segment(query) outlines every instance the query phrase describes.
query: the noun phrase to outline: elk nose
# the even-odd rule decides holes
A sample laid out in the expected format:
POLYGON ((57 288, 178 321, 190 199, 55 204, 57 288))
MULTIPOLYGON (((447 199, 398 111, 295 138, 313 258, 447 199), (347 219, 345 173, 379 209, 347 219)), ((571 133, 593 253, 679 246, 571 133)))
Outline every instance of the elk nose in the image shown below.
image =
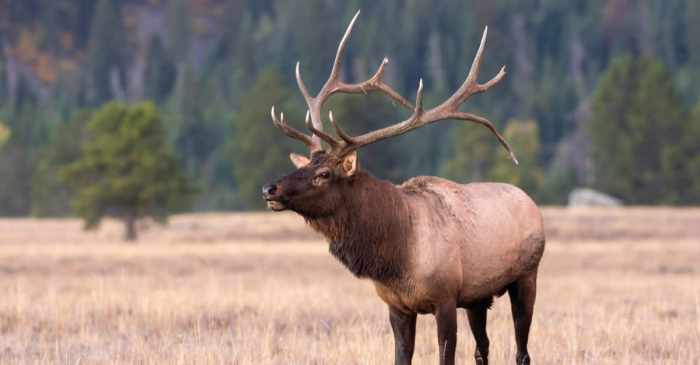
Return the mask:
POLYGON ((264 198, 272 197, 277 192, 277 188, 276 184, 267 184, 262 187, 262 193, 264 198))

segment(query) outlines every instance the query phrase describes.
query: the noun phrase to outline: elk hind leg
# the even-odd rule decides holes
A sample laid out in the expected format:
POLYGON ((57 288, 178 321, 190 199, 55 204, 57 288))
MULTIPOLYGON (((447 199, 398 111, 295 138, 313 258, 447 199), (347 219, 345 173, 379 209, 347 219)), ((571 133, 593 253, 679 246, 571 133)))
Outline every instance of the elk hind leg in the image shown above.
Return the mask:
POLYGON ((530 357, 527 347, 529 332, 533 314, 533 310, 536 296, 536 287, 537 271, 523 277, 509 286, 508 291, 511 303, 511 310, 514 323, 516 344, 517 346, 516 365, 530 365, 530 357))
POLYGON ((492 299, 487 300, 467 307, 467 312, 469 324, 476 343, 476 347, 474 355, 476 364, 479 365, 488 365, 489 341, 486 330, 487 316, 487 311, 491 303, 492 299))
POLYGON ((456 306, 456 302, 447 302, 438 306, 435 313, 437 324, 440 361, 440 365, 455 365, 455 354, 457 335, 456 306))

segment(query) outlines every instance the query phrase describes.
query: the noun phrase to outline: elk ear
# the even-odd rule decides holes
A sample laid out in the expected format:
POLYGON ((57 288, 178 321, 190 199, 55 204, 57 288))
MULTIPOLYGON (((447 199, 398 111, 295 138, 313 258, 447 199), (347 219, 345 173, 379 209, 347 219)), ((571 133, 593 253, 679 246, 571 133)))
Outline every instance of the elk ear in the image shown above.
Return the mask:
POLYGON ((341 167, 341 172, 344 176, 349 177, 355 174, 357 170, 358 166, 357 155, 357 151, 353 151, 353 152, 349 154, 344 157, 340 167, 341 167))
POLYGON ((310 162, 309 158, 306 157, 295 153, 290 153, 289 157, 294 166, 298 168, 301 168, 309 164, 310 162))

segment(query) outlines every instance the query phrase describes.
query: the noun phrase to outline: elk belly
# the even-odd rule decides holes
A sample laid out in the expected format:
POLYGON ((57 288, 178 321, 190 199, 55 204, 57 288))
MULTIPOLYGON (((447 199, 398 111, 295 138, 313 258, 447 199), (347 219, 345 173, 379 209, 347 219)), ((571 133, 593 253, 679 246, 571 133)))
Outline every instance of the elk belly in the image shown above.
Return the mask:
POLYGON ((477 300, 493 295, 501 295, 509 284, 536 270, 544 250, 544 235, 541 216, 534 202, 521 190, 511 185, 503 184, 482 183, 464 185, 464 192, 469 196, 470 208, 476 213, 471 219, 472 228, 461 244, 461 251, 463 274, 461 297, 464 301, 477 300))
POLYGON ((512 185, 495 183, 475 183, 463 185, 435 177, 422 177, 411 180, 403 185, 404 191, 410 192, 414 226, 412 264, 412 277, 417 298, 421 298, 421 302, 446 299, 439 296, 449 295, 460 303, 465 304, 489 298, 503 293, 508 285, 537 268, 544 246, 544 237, 541 216, 535 204, 524 192, 512 185))
MULTIPOLYGON (((389 306, 405 313, 416 313, 423 314, 434 313, 438 305, 445 300, 442 295, 436 297, 429 295, 423 290, 412 288, 403 288, 392 285, 387 285, 377 281, 373 281, 378 296, 389 306)), ((432 289, 437 289, 434 285, 432 289)))

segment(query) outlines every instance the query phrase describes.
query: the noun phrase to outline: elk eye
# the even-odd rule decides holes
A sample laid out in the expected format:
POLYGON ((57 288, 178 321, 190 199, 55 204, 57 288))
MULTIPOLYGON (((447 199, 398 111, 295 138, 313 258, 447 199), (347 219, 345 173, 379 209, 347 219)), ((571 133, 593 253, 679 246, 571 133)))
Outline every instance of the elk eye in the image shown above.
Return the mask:
POLYGON ((328 179, 330 176, 330 172, 326 170, 322 171, 317 175, 317 176, 324 179, 328 179))

